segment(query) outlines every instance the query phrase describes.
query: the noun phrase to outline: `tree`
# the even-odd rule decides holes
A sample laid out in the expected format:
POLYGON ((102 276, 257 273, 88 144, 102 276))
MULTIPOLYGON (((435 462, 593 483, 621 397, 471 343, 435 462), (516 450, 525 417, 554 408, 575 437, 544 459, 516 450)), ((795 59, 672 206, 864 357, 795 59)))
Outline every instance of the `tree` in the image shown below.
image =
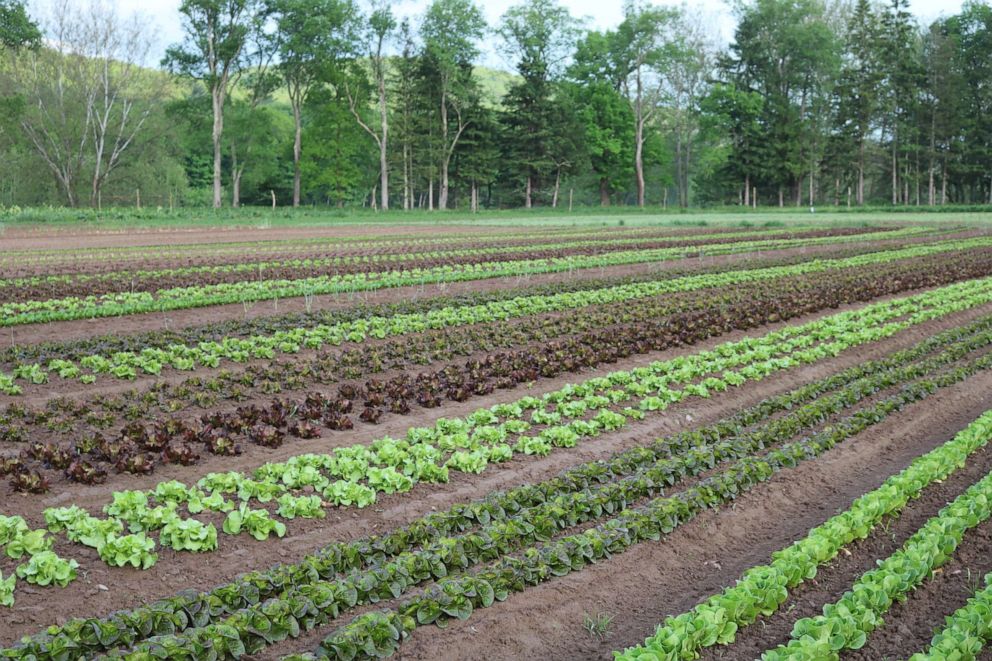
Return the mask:
POLYGON ((515 63, 520 80, 510 88, 505 103, 508 109, 506 120, 508 135, 507 154, 523 174, 525 207, 530 208, 533 203, 533 194, 537 177, 557 166, 548 146, 555 142, 554 130, 562 128, 554 123, 556 114, 552 106, 556 85, 564 71, 566 61, 573 52, 578 30, 575 19, 555 0, 534 0, 511 8, 503 16, 498 30, 505 55, 515 63))
POLYGON ((309 146, 303 158, 303 167, 308 195, 341 207, 348 201, 367 196, 369 175, 375 167, 370 156, 372 152, 369 136, 351 118, 350 104, 341 88, 319 87, 311 96, 308 113, 312 118, 305 128, 305 138, 309 146))
POLYGON ((470 208, 472 212, 477 212, 480 205, 479 194, 480 186, 489 190, 499 171, 500 161, 500 129, 496 112, 476 99, 468 111, 471 118, 466 127, 455 156, 456 164, 455 170, 461 180, 468 182, 469 188, 470 208))
POLYGON ((294 174, 293 187, 293 207, 299 207, 301 192, 302 108, 312 90, 342 58, 352 55, 355 49, 357 21, 356 8, 350 0, 274 0, 272 7, 275 17, 278 66, 287 90, 295 127, 293 149, 294 174))
POLYGON ((621 86, 632 106, 634 117, 634 165, 637 189, 637 205, 643 207, 645 203, 644 147, 646 139, 645 130, 660 106, 665 92, 663 72, 668 66, 674 39, 672 31, 679 13, 673 9, 641 6, 632 0, 628 0, 624 7, 624 20, 618 28, 614 47, 621 77, 621 86))
POLYGON ((801 203, 804 173, 812 177, 818 148, 822 147, 819 141, 818 123, 824 113, 820 111, 833 88, 832 77, 839 51, 835 32, 827 19, 826 8, 821 0, 757 0, 751 4, 740 6, 739 22, 729 54, 720 60, 724 81, 743 91, 756 92, 762 96, 762 136, 756 145, 759 164, 756 169, 764 184, 777 189, 779 206, 783 205, 786 188, 791 186, 795 193, 797 205, 801 203))
POLYGON ((183 0, 180 7, 185 35, 185 42, 169 47, 162 64, 175 73, 202 81, 210 91, 213 116, 212 138, 213 146, 213 207, 220 208, 222 204, 222 141, 225 102, 232 85, 240 76, 246 63, 253 60, 249 51, 253 43, 264 48, 265 8, 261 0, 183 0))
MULTIPOLYGON (((267 59, 255 63, 243 78, 243 86, 247 98, 229 99, 225 109, 225 116, 231 115, 235 124, 232 130, 227 131, 226 140, 230 154, 231 182, 231 205, 236 208, 240 206, 243 176, 249 164, 256 164, 263 159, 255 158, 266 146, 271 145, 274 138, 276 121, 271 108, 261 106, 267 101, 278 85, 278 77, 269 70, 267 59)), ((267 54, 260 52, 263 58, 267 58, 267 54)))
POLYGON ((633 175, 634 151, 634 117, 628 101, 620 92, 624 76, 616 60, 616 32, 590 31, 578 44, 568 75, 572 82, 567 88, 574 101, 582 127, 586 156, 599 186, 600 206, 609 206, 613 192, 621 182, 628 182, 633 175))
POLYGON ((369 43, 368 60, 371 71, 379 123, 378 130, 363 119, 361 111, 357 106, 355 93, 348 89, 348 95, 350 110, 361 127, 375 142, 379 150, 380 192, 380 205, 382 210, 388 210, 389 206, 389 110, 387 92, 387 62, 384 51, 386 43, 396 28, 396 21, 389 6, 380 2, 375 5, 368 21, 365 40, 369 43))
POLYGON ((420 137, 417 125, 418 108, 423 102, 423 98, 418 93, 418 78, 420 70, 420 57, 414 42, 413 33, 408 20, 403 20, 399 26, 398 39, 401 45, 401 50, 392 74, 391 82, 394 93, 397 125, 396 130, 400 152, 403 193, 403 210, 411 210, 414 205, 414 153, 420 137))
POLYGON ((148 51, 149 38, 146 25, 138 15, 122 20, 113 9, 96 0, 87 5, 74 7, 66 0, 59 0, 45 26, 51 44, 46 48, 26 51, 14 68, 15 82, 25 99, 20 125, 31 146, 54 176, 69 206, 79 205, 82 179, 88 179, 90 205, 99 207, 103 187, 137 141, 165 91, 166 79, 142 68, 148 51))
POLYGON ((36 23, 28 16, 24 4, 19 0, 0 0, 0 50, 10 50, 14 51, 24 48, 38 48, 41 43, 41 33, 36 23))
POLYGON ((852 144, 857 175, 855 191, 857 205, 863 205, 865 201, 865 178, 867 145, 869 136, 877 120, 879 108, 879 87, 883 79, 882 64, 879 49, 879 20, 869 0, 858 0, 848 23, 844 61, 839 76, 836 92, 838 107, 835 122, 837 129, 846 141, 852 144))
POLYGON ((892 0, 882 13, 880 24, 880 44, 884 65, 882 83, 883 96, 882 101, 886 116, 890 147, 891 200, 893 205, 909 202, 909 176, 908 163, 903 161, 899 156, 910 158, 918 138, 916 122, 917 112, 917 93, 922 87, 924 75, 921 59, 921 43, 906 0, 892 0))
POLYGON ((469 122, 467 108, 470 104, 474 86, 472 76, 473 61, 479 54, 477 42, 482 38, 486 25, 482 12, 471 0, 433 0, 426 12, 420 29, 424 47, 424 58, 436 78, 439 97, 440 135, 441 147, 438 207, 443 210, 447 208, 449 196, 449 169, 451 160, 459 141, 469 122))
POLYGON ((992 201, 992 171, 988 164, 992 161, 992 87, 989 83, 992 77, 992 8, 984 2, 968 1, 959 13, 946 21, 947 36, 955 46, 954 64, 950 69, 946 88, 943 93, 944 115, 951 122, 956 113, 951 103, 960 104, 959 120, 952 148, 955 153, 955 184, 952 189, 957 194, 954 201, 972 203, 992 201))
POLYGON ((747 206, 751 205, 751 192, 754 182, 760 174, 760 151, 758 147, 762 137, 761 117, 763 113, 763 97, 758 93, 742 89, 734 85, 717 83, 702 101, 701 108, 704 128, 728 133, 730 140, 729 156, 722 166, 723 173, 734 184, 737 200, 747 206))

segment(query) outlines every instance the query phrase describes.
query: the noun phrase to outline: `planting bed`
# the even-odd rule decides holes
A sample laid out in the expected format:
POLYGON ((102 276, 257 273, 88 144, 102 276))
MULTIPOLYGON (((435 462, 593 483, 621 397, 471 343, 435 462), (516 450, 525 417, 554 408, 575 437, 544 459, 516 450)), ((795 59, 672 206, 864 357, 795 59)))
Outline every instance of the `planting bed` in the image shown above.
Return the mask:
POLYGON ((737 228, 446 228, 443 238, 417 228, 269 231, 228 239, 224 233, 71 235, 20 232, 0 259, 0 311, 10 339, 0 356, 0 659, 231 658, 659 659, 976 658, 992 640, 992 448, 992 241, 981 230, 945 225, 737 228))

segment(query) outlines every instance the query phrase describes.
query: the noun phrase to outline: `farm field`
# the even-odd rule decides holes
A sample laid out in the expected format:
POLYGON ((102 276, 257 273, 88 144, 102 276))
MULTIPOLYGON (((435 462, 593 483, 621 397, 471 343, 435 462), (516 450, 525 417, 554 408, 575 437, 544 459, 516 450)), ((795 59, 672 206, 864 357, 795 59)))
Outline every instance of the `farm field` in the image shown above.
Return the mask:
POLYGON ((0 241, 0 659, 625 659, 989 659, 992 637, 992 230, 983 217, 791 215, 784 221, 677 224, 647 217, 624 223, 561 219, 528 225, 508 218, 438 224, 302 223, 230 228, 157 225, 136 228, 11 226, 0 241))

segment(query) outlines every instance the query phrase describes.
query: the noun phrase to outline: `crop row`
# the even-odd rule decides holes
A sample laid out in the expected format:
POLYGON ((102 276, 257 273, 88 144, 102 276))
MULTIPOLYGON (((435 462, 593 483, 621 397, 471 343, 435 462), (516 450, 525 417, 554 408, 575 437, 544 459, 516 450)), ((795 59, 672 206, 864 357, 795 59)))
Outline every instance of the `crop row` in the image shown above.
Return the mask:
POLYGON ((11 375, 0 374, 0 391, 17 394, 16 378, 44 384, 50 372, 91 383, 99 373, 124 378, 134 378, 139 372, 158 374, 163 368, 194 369, 198 366, 217 367, 224 361, 244 362, 254 358, 273 358, 277 353, 290 354, 306 349, 319 349, 324 346, 404 335, 434 329, 475 324, 647 298, 667 293, 684 292, 824 272, 837 269, 854 268, 992 245, 992 239, 982 238, 875 253, 838 260, 818 260, 787 266, 716 273, 665 280, 657 280, 598 289, 496 301, 479 305, 437 309, 422 313, 399 314, 389 317, 371 317, 330 325, 321 324, 277 332, 271 335, 242 338, 229 337, 220 342, 201 342, 195 346, 176 344, 161 348, 147 348, 140 352, 117 352, 109 356, 92 354, 76 362, 64 359, 52 360, 46 367, 36 363, 20 364, 11 375))
POLYGON ((795 622, 789 642, 764 653, 761 658, 767 661, 785 661, 789 659, 822 659, 826 661, 836 661, 842 651, 862 648, 869 635, 883 624, 882 617, 896 601, 903 601, 908 594, 951 558, 967 532, 992 517, 992 472, 969 488, 927 522, 896 552, 878 563, 878 567, 862 575, 838 601, 824 606, 822 615, 801 619, 795 622))
POLYGON ((980 589, 968 600, 966 604, 948 617, 945 626, 934 635, 928 648, 910 657, 909 661, 941 661, 947 659, 970 660, 976 658, 988 642, 992 641, 992 572, 984 578, 984 589, 980 589))
MULTIPOLYGON (((887 275, 858 271, 842 279, 824 278, 803 288, 786 283, 782 294, 774 288, 753 298, 745 293, 742 304, 728 299, 701 299, 706 311, 664 316, 662 309, 639 305, 637 315, 625 314, 620 327, 581 332, 565 340, 545 340, 532 347, 471 360, 463 366, 452 365, 411 378, 405 374, 384 381, 368 380, 363 387, 341 386, 337 398, 312 392, 298 401, 274 400, 271 406, 252 405, 227 413, 210 413, 201 417, 201 424, 191 423, 177 416, 158 421, 149 428, 137 422, 125 425, 117 439, 108 439, 101 433, 84 433, 85 425, 68 422, 79 438, 68 448, 41 442, 37 432, 28 426, 49 418, 24 410, 21 426, 9 421, 8 440, 34 438, 18 462, 7 462, 6 471, 21 473, 40 464, 63 471, 73 480, 91 482, 105 479, 107 467, 130 472, 152 470, 157 460, 190 463, 196 462, 198 445, 213 453, 234 453, 242 440, 270 445, 282 443, 288 435, 307 438, 319 434, 319 425, 333 429, 349 429, 354 421, 348 414, 353 411, 365 422, 376 422, 384 411, 403 413, 415 406, 436 406, 446 399, 461 401, 474 394, 483 394, 518 383, 612 361, 636 353, 689 344, 734 329, 752 327, 770 320, 784 320, 806 313, 895 292, 905 287, 936 284, 924 268, 922 273, 892 273, 887 275)), ((566 327, 572 322, 567 318, 554 321, 566 327)), ((77 403, 72 410, 80 413, 88 409, 77 403)), ((598 327, 598 317, 594 313, 588 321, 598 327)), ((939 267, 957 269, 963 262, 939 267)), ((510 342, 515 339, 514 333, 505 333, 510 342)))
MULTIPOLYGON (((435 284, 533 274, 568 272, 582 269, 654 262, 694 255, 717 255, 839 243, 860 240, 858 236, 785 240, 755 241, 712 245, 701 248, 668 248, 611 252, 607 254, 544 259, 495 261, 400 270, 311 277, 294 280, 253 280, 227 284, 177 287, 149 292, 122 292, 82 298, 74 297, 6 303, 0 306, 0 326, 4 326, 183 309, 225 304, 363 291, 424 284, 435 284)), ((880 238, 900 238, 911 232, 912 228, 875 234, 880 238)))
MULTIPOLYGON (((553 375, 579 365, 591 364, 629 354, 631 348, 639 350, 691 343, 732 328, 756 325, 770 318, 782 319, 857 299, 857 294, 872 296, 899 291, 885 288, 890 281, 877 280, 869 284, 862 283, 829 289, 825 295, 809 296, 810 292, 795 292, 791 299, 759 302, 759 309, 734 307, 667 319, 665 323, 588 333, 582 342, 544 345, 521 351, 496 362, 467 364, 462 377, 452 365, 412 384, 400 377, 385 383, 368 383, 361 396, 366 402, 362 420, 375 422, 381 414, 375 405, 387 405, 395 411, 409 410, 411 400, 423 405, 437 405, 442 397, 461 400, 472 393, 507 385, 501 379, 512 383, 536 378, 539 374, 553 375)), ((108 442, 99 436, 89 437, 72 452, 38 443, 27 449, 23 462, 6 462, 6 472, 14 471, 17 488, 35 491, 44 489, 44 481, 38 476, 21 477, 26 460, 33 459, 67 472, 74 479, 91 482, 107 474, 90 463, 95 459, 107 461, 128 472, 148 472, 154 465, 156 452, 169 461, 189 463, 197 457, 189 442, 203 442, 213 453, 236 453, 235 438, 246 434, 258 443, 280 444, 291 421, 286 412, 295 411, 296 422, 289 431, 297 436, 314 436, 313 421, 335 429, 349 428, 352 423, 346 416, 358 394, 354 389, 343 391, 336 401, 320 396, 293 404, 278 400, 266 410, 253 407, 229 415, 204 417, 205 426, 196 430, 176 418, 159 424, 150 430, 132 424, 125 427, 120 440, 108 442), (168 447, 172 440, 185 442, 181 447, 168 447), (90 455, 77 461, 73 455, 90 455)), ((901 277, 890 280, 900 286, 913 285, 913 278, 901 277)))
MULTIPOLYGON (((206 475, 194 490, 172 481, 148 494, 140 492, 118 492, 108 513, 129 524, 133 532, 152 530, 177 522, 177 506, 194 496, 198 503, 205 500, 200 489, 211 492, 216 504, 204 505, 209 509, 231 510, 222 494, 236 493, 243 502, 239 516, 258 522, 261 538, 278 527, 265 510, 249 510, 248 500, 278 501, 295 515, 297 506, 304 506, 306 516, 321 516, 321 501, 314 496, 289 496, 290 490, 311 489, 335 505, 369 506, 378 494, 408 491, 418 481, 447 481, 449 470, 479 473, 491 462, 505 461, 516 453, 547 454, 554 447, 572 447, 585 437, 622 428, 630 418, 638 418, 692 395, 709 397, 709 388, 726 389, 729 383, 740 384, 781 369, 835 355, 844 348, 882 337, 906 326, 969 304, 943 289, 939 309, 923 309, 910 299, 876 306, 869 313, 849 312, 801 327, 787 328, 759 339, 727 344, 714 351, 661 363, 630 373, 620 373, 547 395, 543 401, 528 397, 515 404, 494 407, 497 412, 483 409, 464 420, 439 420, 434 428, 411 428, 405 441, 384 438, 368 446, 342 447, 327 455, 303 455, 286 462, 263 465, 251 478, 235 472, 206 475), (609 409, 610 404, 625 403, 637 395, 642 399, 636 408, 627 406, 620 414, 609 409), (148 501, 165 489, 171 502, 150 509, 148 501), (546 426, 537 435, 524 435, 533 423, 546 426), (822 337, 837 338, 834 342, 816 344, 822 337), (722 378, 705 376, 723 370, 722 378), (528 420, 523 419, 526 410, 533 410, 528 420), (684 383, 682 390, 669 387, 684 383), (890 320, 912 315, 900 322, 890 320)), ((21 480, 34 476, 21 472, 21 480)))
MULTIPOLYGON (((454 506, 446 512, 433 514, 382 537, 333 544, 297 565, 249 574, 232 585, 194 597, 183 595, 128 614, 121 613, 104 620, 76 620, 31 641, 32 653, 72 651, 71 657, 117 646, 129 646, 143 635, 176 633, 192 626, 202 627, 247 605, 260 604, 275 596, 297 591, 317 579, 382 566, 418 547, 446 547, 440 540, 452 534, 460 536, 478 526, 491 529, 498 522, 519 521, 528 513, 551 508, 567 500, 616 489, 617 480, 627 482, 629 490, 584 511, 585 516, 595 518, 624 509, 636 489, 657 490, 677 480, 677 475, 706 469, 716 454, 730 458, 751 448, 774 445, 817 425, 832 413, 850 407, 879 388, 891 388, 952 362, 988 342, 990 319, 983 323, 948 331, 881 361, 866 363, 763 402, 709 427, 687 432, 615 455, 611 460, 578 466, 543 483, 524 486, 469 504, 454 506), (917 360, 946 347, 940 354, 914 365, 917 360), (786 413, 783 418, 773 419, 778 412, 786 413)), ((505 553, 511 546, 508 541, 486 545, 463 545, 441 557, 458 570, 466 552, 477 558, 491 552, 505 553)), ((503 529, 505 533, 533 536, 534 526, 503 529)), ((365 592, 373 596, 376 592, 368 587, 365 592)))
MULTIPOLYGON (((174 344, 196 345, 200 342, 221 341, 227 337, 245 338, 318 325, 332 326, 362 318, 383 317, 512 300, 516 298, 578 292, 657 280, 659 276, 655 271, 634 275, 587 277, 537 284, 519 280, 504 288, 488 290, 471 290, 453 294, 433 293, 429 296, 415 296, 408 300, 383 303, 371 303, 358 299, 346 308, 321 309, 310 312, 287 312, 246 319, 234 319, 169 330, 164 329, 120 335, 99 334, 78 339, 6 347, 0 350, 0 365, 16 365, 34 362, 47 363, 54 359, 78 360, 93 353, 108 356, 121 351, 137 353, 146 348, 165 348, 174 344)), ((681 268, 665 270, 666 277, 673 280, 687 276, 738 270, 794 265, 810 260, 810 255, 798 253, 752 256, 737 266, 706 264, 690 260, 681 268)), ((907 242, 896 241, 884 244, 873 242, 858 245, 826 246, 816 252, 822 259, 840 259, 910 247, 907 242)))
POLYGON ((648 638, 643 646, 628 649, 615 655, 617 660, 631 661, 697 659, 699 650, 718 644, 731 645, 740 627, 753 623, 759 616, 772 614, 786 601, 789 590, 815 577, 818 568, 831 560, 852 541, 865 538, 884 518, 902 510, 908 502, 930 484, 944 479, 966 463, 969 456, 987 445, 992 434, 992 412, 987 412, 945 444, 915 460, 908 468, 886 480, 881 487, 855 500, 850 508, 810 531, 807 537, 773 554, 772 564, 754 567, 745 572, 735 585, 707 599, 690 611, 667 619, 654 635, 648 638))
MULTIPOLYGON (((643 541, 656 540, 692 519, 703 510, 718 507, 770 479, 778 472, 820 455, 844 440, 860 433, 912 402, 925 398, 939 387, 938 380, 946 385, 960 381, 963 375, 952 372, 933 381, 925 380, 903 389, 802 440, 774 449, 759 457, 745 457, 730 467, 677 494, 657 498, 635 508, 625 510, 615 517, 583 532, 525 550, 521 555, 504 558, 492 566, 477 573, 451 576, 441 579, 418 595, 402 601, 392 609, 362 615, 327 636, 317 651, 317 658, 379 658, 391 654, 415 627, 452 619, 467 619, 476 608, 486 607, 510 594, 581 569, 587 565, 620 553, 643 541), (394 635, 382 635, 391 629, 394 635)), ((260 633, 248 638, 258 646, 269 631, 263 626, 260 633)), ((213 647, 217 639, 211 636, 198 649, 213 647)), ((992 360, 980 359, 985 370, 992 360)), ((284 613, 293 614, 291 601, 284 613)))
MULTIPOLYGON (((79 269, 78 262, 95 262, 85 265, 86 269, 95 269, 101 265, 116 271, 116 264, 131 262, 147 263, 151 262, 200 260, 212 258, 226 259, 250 256, 326 252, 330 250, 374 252, 396 252, 435 249, 453 245, 469 248, 486 246, 494 242, 507 245, 521 245, 571 240, 610 240, 617 238, 647 236, 676 239, 689 235, 714 237, 739 232, 739 228, 694 228, 676 232, 669 228, 648 227, 628 228, 604 232, 603 228, 554 230, 521 229, 515 232, 456 234, 442 236, 434 235, 387 235, 378 239, 367 237, 319 237, 242 241, 173 245, 104 246, 82 249, 39 249, 9 250, 0 255, 0 264, 9 269, 22 265, 45 265, 49 271, 62 267, 79 269)), ((765 231, 781 231, 781 228, 761 229, 750 230, 757 235, 765 231)), ((792 226, 793 231, 809 230, 812 226, 792 226)))
MULTIPOLYGON (((387 564, 326 583, 316 583, 279 595, 294 617, 305 612, 300 603, 317 607, 305 615, 303 628, 310 628, 326 619, 322 612, 335 616, 348 605, 342 600, 329 602, 309 601, 316 595, 348 595, 357 591, 359 604, 399 597, 415 584, 463 572, 477 564, 499 560, 523 546, 548 541, 561 532, 608 514, 620 518, 632 502, 661 495, 662 487, 703 472, 727 460, 740 459, 738 465, 724 473, 734 479, 745 472, 752 455, 763 447, 774 447, 809 424, 843 408, 843 398, 833 398, 805 411, 805 421, 799 416, 770 425, 768 429, 734 440, 724 441, 707 448, 696 448, 687 454, 645 466, 631 476, 603 486, 558 498, 513 515, 508 521, 488 524, 477 532, 453 538, 440 539, 419 550, 401 554, 387 564)), ((925 397, 937 387, 954 383, 975 370, 987 368, 992 360, 985 360, 983 364, 948 375, 944 380, 905 387, 898 395, 857 413, 838 425, 799 443, 768 452, 761 460, 772 470, 787 468, 814 455, 807 448, 822 443, 825 449, 879 421, 915 398, 925 397)), ((276 642, 287 621, 280 622, 271 601, 240 611, 213 627, 202 627, 184 636, 151 641, 137 652, 181 649, 198 650, 208 646, 222 628, 237 631, 247 652, 258 651, 263 644, 276 642), (267 620, 271 627, 258 624, 267 620)), ((467 617, 466 601, 448 593, 452 600, 428 598, 400 606, 400 610, 416 617, 418 624, 428 624, 446 616, 467 617)), ((710 488, 722 480, 718 475, 673 498, 690 504, 688 511, 679 512, 664 532, 669 532, 678 522, 691 518, 693 505, 716 506, 735 491, 710 488)), ((351 645, 334 642, 333 658, 348 657, 351 645)), ((849 404, 873 393, 871 388, 850 392, 849 404)), ((479 589, 477 581, 454 579, 449 583, 472 584, 472 591, 479 589)), ((761 482, 772 474, 768 471, 762 474, 752 473, 751 478, 761 482)), ((747 490, 751 481, 735 482, 733 489, 747 490)))
MULTIPOLYGON (((26 277, 0 279, 0 291, 17 289, 3 293, 8 301, 24 301, 51 297, 80 296, 117 291, 149 291, 187 284, 194 278, 200 285, 238 282, 248 279, 266 280, 285 279, 364 272, 474 263, 481 257, 514 255, 518 259, 544 259, 571 255, 598 254, 622 248, 651 249, 702 246, 712 243, 724 243, 754 240, 754 231, 736 234, 708 235, 663 239, 648 237, 563 242, 518 246, 498 246, 422 252, 403 252, 369 255, 338 255, 285 259, 277 261, 243 261, 220 265, 186 266, 151 270, 141 269, 92 274, 39 275, 26 277)), ((772 237, 789 239, 856 235, 867 236, 880 231, 877 227, 856 231, 842 229, 768 233, 772 237)))

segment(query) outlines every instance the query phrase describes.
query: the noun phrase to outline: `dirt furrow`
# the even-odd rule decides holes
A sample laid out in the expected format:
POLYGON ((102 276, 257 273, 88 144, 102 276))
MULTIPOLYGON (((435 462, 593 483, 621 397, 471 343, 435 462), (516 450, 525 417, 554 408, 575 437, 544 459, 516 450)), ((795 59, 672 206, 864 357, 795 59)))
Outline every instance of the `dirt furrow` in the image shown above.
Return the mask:
MULTIPOLYGON (((911 345, 938 332, 992 312, 992 305, 924 324, 877 343, 853 349, 836 358, 778 374, 771 378, 701 400, 695 399, 614 434, 604 434, 573 449, 555 452, 544 458, 517 458, 478 476, 454 473, 450 483, 442 485, 417 485, 410 493, 384 497, 373 507, 363 510, 331 510, 325 520, 289 521, 290 534, 284 539, 265 542, 222 535, 220 550, 204 557, 161 549, 159 563, 148 571, 109 568, 96 558, 94 551, 60 541, 59 552, 79 560, 83 570, 78 580, 58 592, 58 607, 52 608, 53 591, 19 592, 16 620, 9 623, 9 635, 0 627, 4 640, 37 630, 39 626, 71 616, 100 614, 145 603, 186 588, 207 589, 229 580, 242 571, 293 561, 334 540, 350 539, 402 525, 425 513, 523 483, 530 483, 552 476, 568 466, 595 459, 698 424, 706 424, 772 396, 854 365, 911 345), (101 591, 99 584, 112 588, 101 591)), ((411 424, 429 424, 443 413, 440 409, 412 418, 397 417, 380 426, 292 444, 251 457, 225 458, 199 466, 196 476, 212 470, 247 470, 266 460, 278 460, 294 454, 326 450, 333 446, 366 441, 385 435, 401 436, 411 424)), ((41 498, 22 496, 9 498, 3 509, 20 513, 39 526, 44 507, 75 503, 98 511, 109 499, 109 488, 77 486, 41 498)), ((541 394, 577 380, 574 374, 529 388, 444 408, 443 416, 451 417, 526 394, 541 394)), ((150 488, 160 481, 175 478, 193 481, 189 469, 170 467, 145 478, 130 477, 116 488, 150 488)), ((628 361, 582 375, 586 378, 687 352, 684 348, 628 361)), ((693 352, 746 334, 736 333, 693 346, 693 352)), ((750 332, 754 335, 778 328, 780 324, 750 332)))
POLYGON ((992 373, 985 372, 935 395, 887 419, 872 430, 795 469, 777 474, 771 481, 738 499, 732 507, 707 512, 659 542, 641 544, 613 559, 511 596, 507 601, 474 614, 468 621, 452 623, 447 629, 421 627, 401 649, 397 659, 608 659, 611 650, 641 643, 666 616, 686 611, 704 598, 730 584, 747 568, 767 562, 771 553, 801 537, 862 494, 879 486, 888 476, 906 467, 914 458, 942 444, 992 405, 992 373), (611 635, 602 641, 590 635, 583 629, 583 617, 600 613, 612 615, 611 635))

